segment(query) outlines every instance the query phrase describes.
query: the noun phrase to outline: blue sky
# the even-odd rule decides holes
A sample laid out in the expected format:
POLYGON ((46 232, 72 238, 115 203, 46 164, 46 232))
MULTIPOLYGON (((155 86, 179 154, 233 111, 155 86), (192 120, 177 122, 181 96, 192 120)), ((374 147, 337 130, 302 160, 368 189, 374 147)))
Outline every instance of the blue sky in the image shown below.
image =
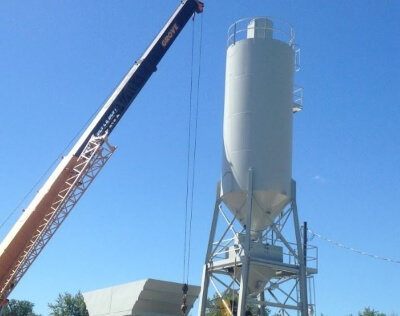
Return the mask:
MULTIPOLYGON (((396 1, 266 1, 254 0, 222 1, 210 0, 204 4, 202 49, 197 161, 194 197, 194 210, 190 283, 200 284, 217 182, 220 175, 226 36, 229 25, 238 19, 251 16, 275 16, 290 22, 296 30, 296 41, 301 48, 301 70, 294 81, 304 88, 304 110, 294 119, 293 178, 297 181, 300 221, 306 221, 313 231, 353 247, 386 257, 400 259, 399 237, 400 149, 399 127, 400 121, 399 91, 400 67, 400 3, 396 1)), ((190 23, 161 62, 157 70, 109 139, 118 149, 99 176, 12 294, 11 298, 28 299, 35 303, 37 312, 47 315, 47 303, 54 301, 59 292, 87 291, 149 277, 180 282, 182 278, 187 126, 189 95, 192 22, 190 23)), ((133 1, 2 1, 0 13, 0 90, 2 111, 0 165, 0 222, 4 219, 109 95, 133 63, 141 54, 180 2, 173 0, 133 1)), ((400 312, 398 297, 400 280, 399 265, 360 256, 315 238, 311 243, 319 247, 319 272, 316 278, 317 310, 325 315, 342 315, 355 314, 368 305, 384 313, 400 312)), ((20 209, 0 231, 2 238, 20 214, 20 209)), ((197 41, 200 27, 199 18, 194 24, 197 41)))

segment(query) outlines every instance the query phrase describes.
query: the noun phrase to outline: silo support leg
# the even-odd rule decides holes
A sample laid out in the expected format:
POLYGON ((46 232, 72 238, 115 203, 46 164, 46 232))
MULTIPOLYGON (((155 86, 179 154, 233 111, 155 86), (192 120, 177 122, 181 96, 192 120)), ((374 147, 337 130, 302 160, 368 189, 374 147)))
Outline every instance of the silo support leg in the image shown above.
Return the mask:
POLYGON ((207 264, 205 264, 203 268, 203 277, 201 289, 199 306, 199 310, 198 315, 200 316, 204 316, 205 314, 206 307, 207 303, 208 292, 209 284, 209 280, 210 276, 208 270, 207 264))
POLYGON ((250 263, 250 246, 251 224, 252 201, 253 195, 253 171, 250 167, 248 175, 248 188, 246 206, 246 232, 245 236, 244 249, 245 257, 243 262, 241 278, 240 284, 240 288, 238 306, 238 316, 244 316, 246 312, 247 298, 248 283, 250 263))
POLYGON ((292 179, 292 208, 295 233, 296 237, 298 258, 299 270, 299 284, 301 316, 308 316, 308 308, 307 287, 306 264, 306 259, 304 256, 303 246, 301 238, 299 222, 297 209, 296 198, 296 182, 292 179))
POLYGON ((221 185, 218 182, 216 193, 216 199, 211 229, 209 239, 206 256, 203 271, 200 298, 198 316, 204 316, 206 308, 207 303, 208 291, 210 279, 210 273, 208 268, 208 264, 211 260, 213 249, 213 243, 215 236, 219 213, 220 211, 220 189, 221 185))

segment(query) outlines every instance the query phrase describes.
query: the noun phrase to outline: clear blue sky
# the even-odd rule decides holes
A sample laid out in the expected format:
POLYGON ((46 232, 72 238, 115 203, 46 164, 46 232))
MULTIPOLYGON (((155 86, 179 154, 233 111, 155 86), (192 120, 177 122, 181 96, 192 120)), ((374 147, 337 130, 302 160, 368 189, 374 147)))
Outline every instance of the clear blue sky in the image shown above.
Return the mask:
MULTIPOLYGON (((200 284, 217 182, 220 175, 226 34, 228 26, 240 17, 272 15, 287 20, 296 29, 296 41, 300 45, 302 70, 296 74, 296 83, 305 89, 304 110, 295 116, 293 176, 297 182, 300 219, 316 232, 353 247, 387 257, 400 259, 399 235, 400 209, 398 199, 400 192, 400 92, 400 1, 390 1, 269 1, 251 0, 223 1, 207 0, 203 20, 203 37, 198 142, 190 283, 200 284)), ((11 298, 31 300, 35 304, 37 312, 47 315, 47 303, 54 301, 59 292, 87 291, 149 277, 180 282, 182 278, 186 148, 192 23, 190 23, 159 65, 158 69, 109 139, 119 148, 99 176, 12 294, 11 298)), ((179 0, 125 1, 2 1, 0 13, 0 87, 2 118, 0 126, 1 147, 0 156, 0 222, 4 219, 107 97, 133 63, 141 54, 178 4, 179 0)), ((384 313, 399 312, 400 265, 357 255, 314 238, 313 243, 319 247, 319 273, 316 277, 317 310, 327 316, 355 314, 368 305, 384 313)), ((20 214, 20 210, 0 232, 2 238, 20 214)), ((197 38, 200 23, 195 23, 197 38)))

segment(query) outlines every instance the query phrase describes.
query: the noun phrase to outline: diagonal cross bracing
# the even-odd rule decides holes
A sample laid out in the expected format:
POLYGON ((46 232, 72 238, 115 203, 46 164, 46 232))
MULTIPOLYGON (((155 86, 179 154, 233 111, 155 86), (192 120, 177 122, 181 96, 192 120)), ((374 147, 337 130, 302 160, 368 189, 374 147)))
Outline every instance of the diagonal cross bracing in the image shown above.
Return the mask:
POLYGON ((19 256, 17 261, 10 271, 2 286, 0 293, 0 297, 7 297, 40 253, 56 231, 68 215, 108 160, 116 149, 108 143, 106 136, 97 137, 93 135, 76 161, 71 171, 70 175, 65 181, 58 193, 54 196, 53 200, 43 220, 34 233, 19 256))

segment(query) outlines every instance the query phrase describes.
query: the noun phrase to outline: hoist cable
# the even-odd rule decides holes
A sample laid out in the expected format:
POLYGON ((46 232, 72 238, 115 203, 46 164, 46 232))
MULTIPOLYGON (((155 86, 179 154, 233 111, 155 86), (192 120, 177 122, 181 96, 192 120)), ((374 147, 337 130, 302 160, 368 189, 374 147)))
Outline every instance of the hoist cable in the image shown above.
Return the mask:
POLYGON ((188 125, 187 140, 186 173, 186 182, 185 203, 184 226, 183 254, 183 276, 182 280, 183 284, 187 278, 186 270, 187 264, 186 265, 187 259, 187 244, 188 224, 187 226, 188 218, 189 191, 190 177, 190 164, 191 142, 191 128, 192 106, 193 82, 194 46, 194 21, 193 19, 192 28, 191 55, 190 78, 189 106, 188 125))
POLYGON ((186 179, 185 206, 184 238, 183 271, 183 283, 188 283, 190 267, 191 239, 193 215, 194 196, 197 144, 198 115, 199 109, 199 101, 201 58, 202 35, 203 19, 203 14, 201 17, 199 49, 199 57, 197 73, 196 100, 194 105, 193 102, 194 78, 195 71, 194 67, 195 45, 195 30, 194 17, 193 17, 191 57, 190 78, 190 92, 188 126, 187 150, 186 179))
POLYGON ((199 102, 200 81, 201 75, 201 71, 202 49, 202 42, 203 20, 203 15, 201 15, 200 28, 199 50, 197 79, 196 104, 195 118, 194 137, 193 153, 192 164, 192 173, 191 196, 191 203, 190 208, 189 227, 188 247, 187 270, 187 284, 188 282, 188 278, 190 270, 191 241, 192 224, 193 216, 194 195, 195 179, 196 160, 197 146, 197 136, 198 124, 199 102))

